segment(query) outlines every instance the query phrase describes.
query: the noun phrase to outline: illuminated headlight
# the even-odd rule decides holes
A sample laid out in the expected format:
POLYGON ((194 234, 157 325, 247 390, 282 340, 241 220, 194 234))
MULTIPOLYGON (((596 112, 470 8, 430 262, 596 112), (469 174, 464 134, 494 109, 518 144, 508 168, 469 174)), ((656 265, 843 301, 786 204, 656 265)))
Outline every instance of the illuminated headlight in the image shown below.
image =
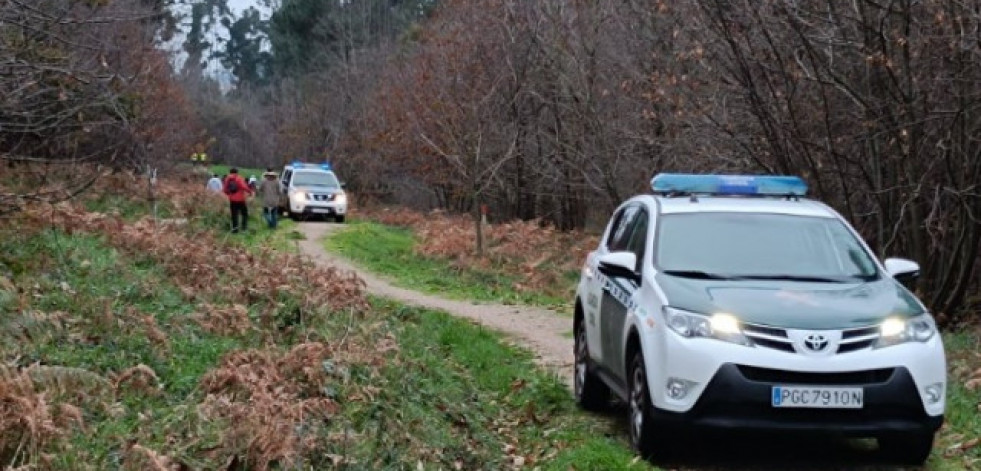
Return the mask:
POLYGON ((290 199, 295 202, 304 202, 308 200, 307 194, 306 193, 297 191, 290 194, 290 199))
POLYGON ((337 193, 334 198, 334 202, 338 204, 347 204, 347 197, 345 193, 337 193))
POLYGON ((883 321, 880 325, 880 338, 875 346, 880 348, 910 342, 927 342, 938 332, 934 321, 928 313, 911 318, 889 318, 883 321))
POLYGON ((689 312, 665 306, 664 310, 667 326, 678 335, 689 338, 699 337, 716 339, 748 346, 752 345, 748 338, 743 335, 737 318, 729 314, 719 313, 709 316, 689 312))

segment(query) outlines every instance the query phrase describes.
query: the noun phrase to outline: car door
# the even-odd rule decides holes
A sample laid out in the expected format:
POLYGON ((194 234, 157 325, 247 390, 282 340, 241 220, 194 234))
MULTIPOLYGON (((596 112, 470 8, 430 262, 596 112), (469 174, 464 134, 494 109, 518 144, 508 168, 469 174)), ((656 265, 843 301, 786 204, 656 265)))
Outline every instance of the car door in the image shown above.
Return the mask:
POLYGON ((288 168, 283 171, 279 184, 280 190, 280 205, 284 208, 290 208, 290 203, 288 199, 288 191, 293 171, 292 169, 288 168))
MULTIPOLYGON (((625 372, 624 359, 622 358, 624 325, 628 312, 633 306, 633 298, 639 287, 637 280, 624 277, 605 276, 602 299, 600 305, 600 329, 603 366, 618 378, 624 378, 625 372)), ((626 207, 619 225, 611 235, 608 246, 609 252, 622 251, 631 251, 637 256, 637 265, 634 269, 638 274, 643 258, 649 219, 646 209, 637 204, 626 207)))
POLYGON ((603 350, 601 346, 601 338, 599 321, 602 299, 606 280, 605 276, 598 271, 598 261, 601 256, 609 252, 609 246, 614 237, 620 230, 622 219, 629 206, 619 208, 614 214, 601 242, 595 251, 590 254, 585 263, 584 278, 584 296, 581 300, 583 304, 587 342, 590 358, 602 364, 603 350))

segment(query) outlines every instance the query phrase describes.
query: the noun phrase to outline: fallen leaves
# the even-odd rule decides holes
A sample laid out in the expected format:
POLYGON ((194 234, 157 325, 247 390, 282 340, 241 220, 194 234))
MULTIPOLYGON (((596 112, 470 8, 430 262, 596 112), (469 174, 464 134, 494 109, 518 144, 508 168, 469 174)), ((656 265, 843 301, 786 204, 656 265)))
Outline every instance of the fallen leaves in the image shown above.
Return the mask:
POLYGON ((208 395, 200 408, 202 415, 213 420, 225 420, 229 424, 222 438, 222 447, 227 454, 242 455, 255 469, 264 470, 276 463, 287 465, 298 459, 303 453, 318 448, 318 437, 326 435, 322 429, 339 409, 339 405, 325 394, 330 376, 323 363, 330 357, 331 349, 323 343, 310 342, 298 345, 285 354, 267 350, 236 351, 225 356, 217 368, 207 373, 201 380, 201 388, 208 395))

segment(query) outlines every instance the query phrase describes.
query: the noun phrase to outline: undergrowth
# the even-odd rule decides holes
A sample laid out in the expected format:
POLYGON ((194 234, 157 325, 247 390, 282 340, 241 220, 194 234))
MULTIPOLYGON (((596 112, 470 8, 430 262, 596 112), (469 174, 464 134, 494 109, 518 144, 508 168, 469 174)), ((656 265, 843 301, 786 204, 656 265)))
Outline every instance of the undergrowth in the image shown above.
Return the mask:
POLYGON ((291 240, 290 230, 237 238, 215 228, 215 220, 225 217, 223 204, 213 204, 206 193, 191 190, 174 193, 170 217, 154 220, 139 216, 144 201, 120 199, 115 211, 96 213, 84 202, 32 209, 0 224, 0 467, 15 469, 409 469, 569 468, 569 455, 583 446, 604 450, 599 467, 627 467, 632 456, 606 424, 576 412, 562 383, 535 368, 530 357, 477 326, 441 315, 364 298, 361 281, 352 275, 313 266, 276 244, 291 240))
POLYGON ((467 218, 440 213, 424 214, 404 209, 359 211, 360 221, 354 221, 348 228, 326 240, 329 248, 376 272, 392 277, 396 283, 408 287, 459 299, 543 305, 570 312, 579 270, 587 252, 596 246, 596 237, 578 233, 564 233, 540 226, 534 221, 488 225, 485 229, 487 245, 483 256, 475 255, 472 222, 467 218))

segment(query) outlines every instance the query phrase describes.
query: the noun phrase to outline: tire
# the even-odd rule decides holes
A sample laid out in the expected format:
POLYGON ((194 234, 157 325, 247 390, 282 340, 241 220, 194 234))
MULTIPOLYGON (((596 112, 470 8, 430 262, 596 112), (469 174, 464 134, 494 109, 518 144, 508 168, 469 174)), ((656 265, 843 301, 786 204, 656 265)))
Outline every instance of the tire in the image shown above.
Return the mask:
POLYGON ((877 438, 879 449, 886 459, 897 464, 910 465, 922 465, 929 457, 933 449, 934 433, 910 433, 899 435, 889 435, 877 438))
POLYGON ((589 354, 586 342, 586 329, 581 320, 576 326, 574 350, 575 361, 574 366, 574 397, 577 404, 581 409, 592 411, 599 411, 604 409, 609 405, 610 389, 606 384, 590 370, 589 354))
POLYGON ((345 216, 343 215, 339 215, 335 217, 335 222, 343 224, 345 221, 345 216))
POLYGON ((656 453, 660 458, 669 455, 673 444, 667 440, 668 434, 663 431, 659 432, 653 419, 651 401, 647 383, 645 363, 641 352, 637 351, 630 362, 628 377, 628 423, 631 446, 643 459, 649 459, 656 453))

